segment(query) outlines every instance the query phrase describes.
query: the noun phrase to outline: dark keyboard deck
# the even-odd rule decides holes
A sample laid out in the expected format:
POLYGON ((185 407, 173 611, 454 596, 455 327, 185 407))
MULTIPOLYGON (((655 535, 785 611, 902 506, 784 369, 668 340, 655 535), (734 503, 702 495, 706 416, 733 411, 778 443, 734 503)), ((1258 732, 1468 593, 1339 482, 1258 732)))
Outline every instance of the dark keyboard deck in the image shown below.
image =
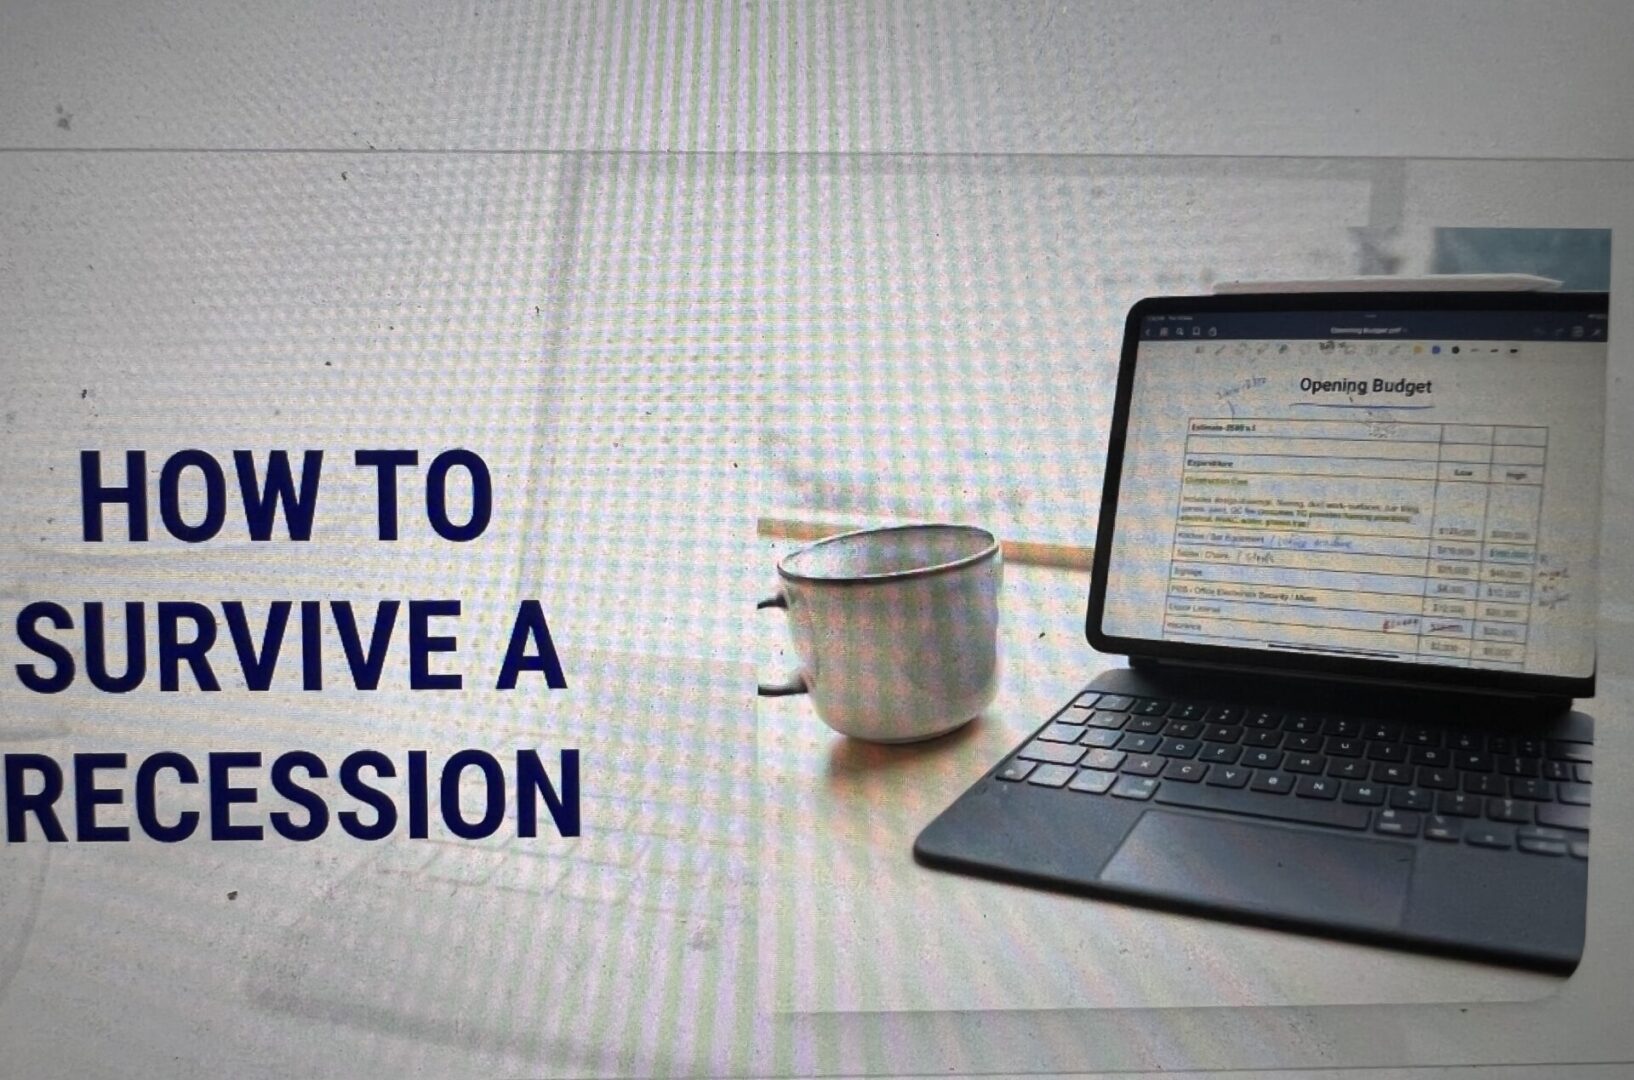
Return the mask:
POLYGON ((1455 843, 1545 857, 1587 859, 1593 747, 1587 742, 1477 731, 1467 727, 1390 721, 1310 712, 1085 692, 1015 752, 994 775, 999 780, 1036 785, 1072 794, 1120 798, 1439 843, 1455 843))

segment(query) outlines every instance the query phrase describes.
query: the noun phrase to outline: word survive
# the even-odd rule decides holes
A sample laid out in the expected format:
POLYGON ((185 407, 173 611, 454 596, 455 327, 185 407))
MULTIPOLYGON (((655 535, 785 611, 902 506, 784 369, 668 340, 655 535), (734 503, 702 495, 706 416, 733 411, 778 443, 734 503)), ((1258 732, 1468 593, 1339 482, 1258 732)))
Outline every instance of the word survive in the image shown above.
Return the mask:
MULTIPOLYGON (((183 689, 183 665, 199 691, 216 692, 223 688, 210 657, 222 634, 213 609, 194 601, 160 601, 152 609, 159 690, 173 692, 183 689)), ((139 688, 148 677, 147 605, 141 601, 123 604, 122 659, 115 663, 110 656, 108 618, 102 602, 83 603, 82 637, 86 678, 100 692, 123 694, 139 688)), ((284 600, 272 601, 258 634, 242 601, 220 601, 222 617, 242 681, 249 691, 272 690, 295 602, 284 600)), ((76 619, 65 606, 47 600, 25 604, 17 618, 18 641, 51 664, 20 663, 15 667, 20 683, 40 694, 57 694, 75 684, 78 668, 73 650, 47 634, 44 627, 73 632, 76 619)), ((363 632, 351 601, 333 600, 327 604, 354 690, 378 689, 403 604, 394 598, 377 603, 369 632, 363 632)), ((411 690, 461 690, 465 684, 461 672, 433 670, 433 655, 457 650, 457 637, 432 633, 431 619, 460 616, 460 600, 408 600, 408 685, 411 690)), ((495 690, 515 690, 522 672, 540 671, 550 689, 566 689, 566 680, 542 609, 538 600, 520 601, 495 690)), ((324 687, 322 600, 301 600, 298 619, 300 689, 320 692, 324 687)))

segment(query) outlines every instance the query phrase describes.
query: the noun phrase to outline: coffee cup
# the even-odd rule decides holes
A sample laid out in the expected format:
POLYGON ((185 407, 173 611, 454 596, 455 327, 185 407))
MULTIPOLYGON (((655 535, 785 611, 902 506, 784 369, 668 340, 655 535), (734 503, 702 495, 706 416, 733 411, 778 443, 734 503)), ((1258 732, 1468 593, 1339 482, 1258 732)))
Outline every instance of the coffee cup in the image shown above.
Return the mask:
POLYGON ((758 685, 761 697, 809 693, 819 716, 832 728, 851 737, 878 742, 911 742, 935 737, 964 725, 992 702, 998 687, 997 629, 1003 564, 999 541, 985 529, 928 523, 861 530, 827 538, 784 557, 777 566, 781 587, 757 607, 785 609, 800 668, 786 683, 758 685))

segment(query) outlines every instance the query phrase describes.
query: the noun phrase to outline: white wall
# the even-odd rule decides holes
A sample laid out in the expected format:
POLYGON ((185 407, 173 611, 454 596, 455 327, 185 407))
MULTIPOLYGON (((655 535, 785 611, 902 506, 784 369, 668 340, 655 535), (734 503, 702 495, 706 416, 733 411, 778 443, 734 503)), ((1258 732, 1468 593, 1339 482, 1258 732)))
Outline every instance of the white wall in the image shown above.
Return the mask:
POLYGON ((695 150, 1624 158, 1634 153, 1633 72, 1634 9, 1616 0, 1564 4, 1490 0, 1235 3, 1143 0, 1092 3, 654 4, 233 2, 185 7, 155 0, 75 5, 39 1, 0 15, 0 145, 695 150))
MULTIPOLYGON (((641 5, 351 5, 247 4, 190 11, 160 4, 36 5, 0 15, 0 147, 538 151, 583 179, 562 194, 549 258, 576 271, 552 286, 549 349, 560 364, 642 363, 659 320, 712 318, 735 334, 675 326, 707 356, 733 349, 758 375, 745 407, 761 425, 755 453, 763 509, 976 519, 1025 538, 1080 541, 1094 512, 1111 359, 1126 304, 1144 293, 1203 290, 1222 277, 1320 276, 1371 269, 1360 237, 1413 259, 1437 224, 1556 225, 1563 204, 1580 220, 1608 227, 1623 205, 1611 180, 1634 150, 1634 73, 1623 48, 1634 36, 1634 6, 1476 3, 641 5), (1539 159, 1585 161, 1557 183, 1497 198, 1539 159), (1442 177, 1435 212, 1419 175, 1442 177), (598 278, 577 270, 596 251, 598 278)), ((426 193, 440 215, 515 216, 515 194, 476 179, 472 193, 426 193)), ((122 181, 117 168, 66 192, 118 206, 122 181)), ((75 184, 72 159, 28 154, 28 165, 75 184)), ((139 157, 184 176, 197 159, 139 157)), ((745 374, 729 364, 715 372, 717 386, 745 374)))

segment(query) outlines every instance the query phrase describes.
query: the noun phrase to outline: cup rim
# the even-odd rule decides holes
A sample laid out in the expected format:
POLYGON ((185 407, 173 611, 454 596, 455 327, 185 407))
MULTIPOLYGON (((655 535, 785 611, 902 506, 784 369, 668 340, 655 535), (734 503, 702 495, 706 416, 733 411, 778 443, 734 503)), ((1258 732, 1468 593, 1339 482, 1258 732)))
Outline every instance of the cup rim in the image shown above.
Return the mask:
POLYGON ((852 586, 899 581, 952 572, 988 559, 1001 552, 1001 542, 989 530, 976 526, 947 523, 925 522, 859 528, 821 539, 786 555, 777 562, 776 570, 784 580, 814 585, 852 586), (949 530, 976 534, 987 541, 979 551, 947 562, 882 573, 833 577, 802 574, 789 568, 789 561, 817 548, 863 535, 928 529, 933 530, 949 530))

